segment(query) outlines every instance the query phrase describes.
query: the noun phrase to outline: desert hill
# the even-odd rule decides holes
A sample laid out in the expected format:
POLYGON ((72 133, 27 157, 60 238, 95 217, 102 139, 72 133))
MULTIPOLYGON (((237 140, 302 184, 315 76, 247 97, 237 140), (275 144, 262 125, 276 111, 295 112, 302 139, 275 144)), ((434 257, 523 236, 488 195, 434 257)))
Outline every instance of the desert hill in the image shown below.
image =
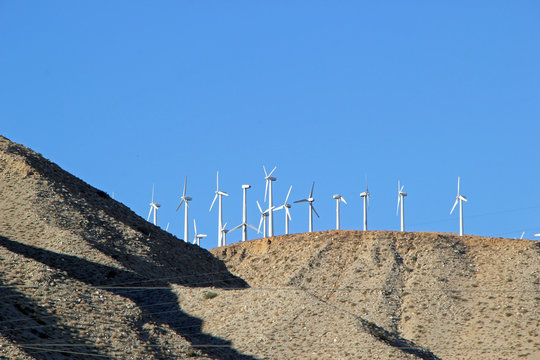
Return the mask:
POLYGON ((288 235, 250 241, 211 250, 215 255, 224 260, 231 271, 248 282, 252 288, 233 293, 221 292, 215 301, 222 310, 216 312, 214 308, 194 306, 186 310, 195 316, 204 318, 208 329, 217 328, 210 333, 231 340, 239 350, 248 353, 253 346, 265 358, 290 358, 298 354, 303 358, 344 358, 505 359, 538 358, 540 354, 540 242, 471 236, 460 237, 452 234, 436 233, 407 233, 376 231, 328 231, 320 233, 288 235))
POLYGON ((0 359, 70 359, 74 358, 151 359, 199 358, 208 359, 537 359, 540 355, 540 242, 437 233, 406 233, 379 231, 330 231, 259 239, 207 251, 176 238, 149 223, 118 202, 25 147, 0 136, 0 359))
POLYGON ((200 247, 186 243, 142 219, 125 206, 113 200, 105 193, 90 186, 28 148, 0 136, 0 357, 17 359, 88 358, 89 354, 99 357, 124 359, 181 358, 190 355, 206 358, 237 357, 237 353, 224 341, 200 332, 202 320, 184 314, 170 284, 188 287, 210 286, 218 288, 241 288, 247 286, 244 281, 230 274, 222 262, 200 247), (195 344, 222 345, 220 348, 196 348, 195 344))

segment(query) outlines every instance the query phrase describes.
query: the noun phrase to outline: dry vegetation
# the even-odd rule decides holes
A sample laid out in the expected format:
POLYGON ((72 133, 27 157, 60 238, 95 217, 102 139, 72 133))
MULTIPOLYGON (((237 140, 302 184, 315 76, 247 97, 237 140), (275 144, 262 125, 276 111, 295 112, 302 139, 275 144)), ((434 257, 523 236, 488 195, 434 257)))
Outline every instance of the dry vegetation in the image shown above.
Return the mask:
POLYGON ((540 359, 540 242, 433 233, 331 231, 260 239, 212 250, 213 254, 182 241, 141 219, 129 209, 28 149, 0 136, 0 359, 68 359, 75 358, 160 359, 182 358, 237 359, 540 359))

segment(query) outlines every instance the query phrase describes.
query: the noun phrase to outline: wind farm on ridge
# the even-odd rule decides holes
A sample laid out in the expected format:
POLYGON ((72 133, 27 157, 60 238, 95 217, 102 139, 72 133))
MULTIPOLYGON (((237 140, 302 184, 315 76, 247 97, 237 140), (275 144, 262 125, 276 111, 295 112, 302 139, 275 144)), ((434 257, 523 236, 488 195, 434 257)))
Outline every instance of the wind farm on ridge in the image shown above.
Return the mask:
MULTIPOLYGON (((258 228, 248 222, 248 205, 247 192, 252 186, 248 184, 241 185, 242 191, 242 222, 227 230, 228 221, 224 223, 223 198, 230 194, 220 189, 219 176, 219 170, 216 174, 216 189, 209 209, 211 213, 217 200, 217 230, 218 248, 227 245, 227 235, 241 228, 241 241, 248 241, 248 227, 256 233, 255 237, 271 237, 275 235, 274 211, 284 210, 284 234, 289 234, 290 230, 291 212, 292 205, 287 203, 294 185, 290 185, 284 203, 276 207, 274 203, 274 183, 278 179, 273 175, 276 170, 276 165, 269 173, 263 164, 265 184, 264 199, 261 206, 260 200, 254 200, 260 215, 258 228)), ((369 190, 367 175, 365 181, 365 190, 359 193, 363 207, 363 212, 357 216, 358 220, 357 227, 364 231, 368 231, 368 213, 370 209, 370 202, 371 194, 369 190)), ((295 204, 308 203, 308 217, 307 232, 314 232, 314 213, 318 219, 320 216, 315 207, 315 181, 313 181, 307 197, 293 202, 295 204)), ((176 209, 177 212, 184 204, 184 241, 189 242, 189 202, 194 199, 187 195, 188 178, 186 175, 180 202, 176 209)), ((399 216, 400 231, 405 231, 405 197, 409 195, 404 191, 404 186, 399 179, 397 185, 397 199, 396 216, 399 216)), ((457 194, 456 199, 450 211, 451 216, 459 203, 459 235, 464 236, 464 218, 463 201, 467 202, 467 198, 460 193, 460 177, 457 177, 457 194)), ((336 201, 336 221, 335 230, 341 230, 340 214, 341 204, 347 205, 345 198, 339 194, 335 194, 331 197, 336 201)), ((153 223, 157 226, 157 211, 162 205, 155 203, 155 185, 153 185, 150 209, 147 219, 149 221, 153 212, 153 223)), ((198 234, 196 228, 196 219, 193 218, 195 234, 192 243, 200 245, 201 239, 207 236, 206 234, 198 234)), ((236 214, 227 214, 229 218, 236 218, 236 214)))

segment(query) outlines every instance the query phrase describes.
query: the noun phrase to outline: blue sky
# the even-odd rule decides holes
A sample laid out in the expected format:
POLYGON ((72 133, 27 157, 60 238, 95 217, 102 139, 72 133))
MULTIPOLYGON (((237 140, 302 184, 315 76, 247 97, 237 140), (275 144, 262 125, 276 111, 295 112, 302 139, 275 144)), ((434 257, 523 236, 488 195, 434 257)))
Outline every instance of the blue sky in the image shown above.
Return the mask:
MULTIPOLYGON (((368 228, 376 230, 399 230, 396 208, 398 178, 406 187, 406 230, 458 232, 458 215, 448 215, 456 196, 456 177, 462 176, 462 192, 470 200, 465 205, 465 233, 492 236, 533 238, 540 230, 540 121, 540 4, 536 1, 417 2, 319 1, 84 1, 0 1, 0 11, 0 133, 39 152, 68 171, 117 198, 143 217, 147 216, 153 183, 156 187, 156 200, 162 204, 158 225, 183 238, 183 213, 175 211, 186 174, 189 178, 188 195, 192 196, 190 225, 195 216, 200 231, 209 235, 203 247, 217 246, 217 212, 207 212, 214 194, 216 170, 220 170, 222 189, 231 195, 224 200, 224 220, 232 226, 241 222, 241 184, 250 184, 248 221, 257 226, 259 217, 255 202, 264 198, 264 174, 261 166, 276 167, 275 201, 280 204, 292 184, 291 202, 305 197, 315 180, 315 206, 322 218, 315 220, 315 231, 334 228, 336 211, 332 194, 341 193, 350 204, 342 207, 342 229, 361 229, 362 205, 359 193, 364 190, 366 174, 372 195, 368 228)), ((293 205, 291 232, 307 232, 307 204, 293 205)), ((277 213, 275 226, 277 235, 284 231, 283 213, 277 213)), ((242 235, 238 232, 229 235, 229 242, 238 241, 242 235)))

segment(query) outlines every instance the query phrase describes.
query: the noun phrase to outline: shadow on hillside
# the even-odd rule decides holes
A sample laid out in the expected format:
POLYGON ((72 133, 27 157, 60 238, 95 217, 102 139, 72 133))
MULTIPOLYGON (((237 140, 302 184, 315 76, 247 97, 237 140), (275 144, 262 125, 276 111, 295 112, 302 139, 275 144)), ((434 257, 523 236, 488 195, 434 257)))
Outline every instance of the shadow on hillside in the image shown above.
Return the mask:
POLYGON ((39 360, 58 359, 90 358, 94 355, 102 357, 93 347, 87 346, 67 347, 60 345, 56 347, 52 344, 84 344, 85 340, 77 336, 71 329, 60 326, 61 321, 45 308, 37 304, 34 300, 10 287, 5 287, 3 280, 0 277, 0 285, 2 292, 0 299, 0 334, 12 342, 20 349, 32 357, 39 360))
MULTIPOLYGON (((105 290, 133 301, 142 311, 148 322, 152 321, 170 326, 174 331, 188 340, 194 348, 199 350, 209 357, 216 359, 254 359, 253 357, 239 353, 231 347, 230 342, 202 332, 202 320, 188 315, 179 306, 177 296, 172 292, 168 283, 164 281, 150 280, 131 272, 92 262, 73 256, 61 254, 13 241, 0 235, 0 245, 10 251, 35 260, 65 273, 72 278, 92 286, 101 287, 105 290), (145 289, 121 288, 126 284, 131 287, 144 285, 145 289), (112 288, 111 283, 119 285, 112 288), (114 280, 110 280, 113 273, 114 280)), ((12 339, 16 334, 1 326, 0 331, 5 336, 12 339)), ((32 300, 20 297, 26 307, 31 305, 32 300)), ((142 327, 145 321, 140 324, 138 331, 143 337, 146 332, 142 327)), ((159 358, 164 356, 155 346, 155 355, 159 358)), ((15 344, 25 340, 14 338, 15 344)), ((82 343, 78 338, 77 343, 82 343)))
POLYGON ((416 344, 410 340, 402 337, 395 332, 391 332, 380 326, 353 313, 328 303, 328 302, 321 297, 310 292, 306 292, 321 302, 329 306, 333 307, 342 312, 345 312, 357 319, 360 323, 362 328, 368 333, 380 341, 405 353, 413 355, 421 359, 428 360, 442 360, 430 351, 416 344))

